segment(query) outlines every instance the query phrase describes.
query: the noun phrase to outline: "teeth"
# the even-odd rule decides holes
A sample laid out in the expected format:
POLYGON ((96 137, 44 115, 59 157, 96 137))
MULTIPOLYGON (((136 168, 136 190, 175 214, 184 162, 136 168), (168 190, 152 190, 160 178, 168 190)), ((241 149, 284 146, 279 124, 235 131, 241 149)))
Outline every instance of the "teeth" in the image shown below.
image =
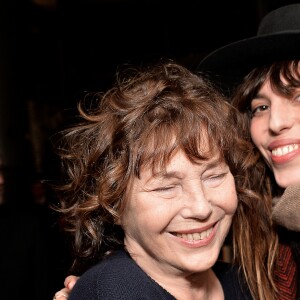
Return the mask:
POLYGON ((286 155, 286 154, 296 150, 300 147, 299 146, 298 144, 291 144, 293 145, 288 145, 283 147, 277 148, 272 150, 272 155, 277 156, 281 156, 286 155))
POLYGON ((183 234, 177 233, 176 236, 184 239, 190 241, 195 241, 202 240, 208 237, 211 233, 213 229, 214 228, 211 228, 207 230, 200 233, 187 234, 183 234))

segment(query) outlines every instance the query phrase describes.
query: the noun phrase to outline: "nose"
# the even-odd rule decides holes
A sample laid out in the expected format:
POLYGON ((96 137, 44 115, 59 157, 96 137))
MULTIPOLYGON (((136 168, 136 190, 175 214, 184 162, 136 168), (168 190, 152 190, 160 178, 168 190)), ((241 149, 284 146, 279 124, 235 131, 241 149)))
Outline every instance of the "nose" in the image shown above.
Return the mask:
POLYGON ((284 131, 292 127, 294 118, 293 119, 294 110, 290 101, 290 100, 281 98, 274 101, 272 101, 271 109, 270 112, 269 127, 270 131, 274 134, 279 134, 284 131))
POLYGON ((209 199, 201 187, 197 188, 194 188, 189 190, 189 191, 185 196, 184 202, 184 206, 182 210, 182 216, 185 218, 193 218, 203 220, 207 219, 211 214, 212 212, 212 207, 211 203, 209 199))

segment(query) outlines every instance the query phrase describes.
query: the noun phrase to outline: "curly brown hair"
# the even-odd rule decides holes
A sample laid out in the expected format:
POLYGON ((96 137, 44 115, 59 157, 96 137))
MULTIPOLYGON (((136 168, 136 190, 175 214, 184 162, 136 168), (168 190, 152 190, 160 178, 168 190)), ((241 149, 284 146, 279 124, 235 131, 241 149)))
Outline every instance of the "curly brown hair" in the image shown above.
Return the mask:
POLYGON ((203 77, 194 74, 184 67, 172 62, 166 62, 140 68, 128 68, 124 73, 118 73, 115 85, 104 94, 98 93, 84 99, 78 106, 81 119, 79 123, 61 132, 58 151, 62 161, 62 169, 65 173, 65 183, 59 187, 60 205, 57 209, 63 214, 66 228, 74 237, 75 262, 87 262, 91 264, 118 248, 123 248, 124 231, 116 222, 126 206, 126 193, 133 178, 139 177, 142 166, 153 168, 164 168, 172 155, 180 147, 191 161, 210 159, 214 153, 220 153, 220 159, 228 165, 235 179, 239 203, 232 227, 235 261, 241 266, 254 298, 270 300, 272 281, 268 274, 266 264, 269 259, 269 241, 265 236, 271 236, 270 205, 266 198, 256 192, 262 184, 265 165, 260 159, 260 155, 255 152, 249 138, 246 134, 245 126, 237 113, 220 93, 203 77))

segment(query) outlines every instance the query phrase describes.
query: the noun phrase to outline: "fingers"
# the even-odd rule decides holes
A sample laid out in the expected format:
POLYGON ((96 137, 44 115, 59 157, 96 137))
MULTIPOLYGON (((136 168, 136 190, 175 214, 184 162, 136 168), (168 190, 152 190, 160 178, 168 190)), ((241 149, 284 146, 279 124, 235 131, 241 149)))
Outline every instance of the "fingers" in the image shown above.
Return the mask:
POLYGON ((70 292, 70 290, 66 288, 61 289, 60 291, 56 292, 54 297, 53 300, 67 300, 70 292))
POLYGON ((72 289, 79 277, 72 275, 69 276, 65 278, 64 284, 65 288, 61 289, 60 291, 56 292, 54 297, 53 300, 67 300, 70 293, 72 289))
POLYGON ((65 288, 66 288, 70 291, 72 289, 79 277, 72 275, 71 275, 67 277, 66 278, 64 282, 65 288))

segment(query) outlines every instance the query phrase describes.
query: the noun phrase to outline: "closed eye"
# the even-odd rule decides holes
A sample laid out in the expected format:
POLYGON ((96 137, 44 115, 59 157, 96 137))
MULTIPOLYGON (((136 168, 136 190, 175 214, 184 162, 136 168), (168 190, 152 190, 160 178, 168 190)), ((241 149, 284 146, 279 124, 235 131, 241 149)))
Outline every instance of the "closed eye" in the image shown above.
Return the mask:
POLYGON ((171 185, 173 186, 166 186, 153 189, 152 191, 160 192, 169 191, 175 188, 177 186, 171 185))
POLYGON ((172 199, 176 197, 181 194, 181 191, 180 186, 182 185, 165 185, 167 186, 162 186, 152 189, 150 192, 157 197, 159 197, 165 199, 172 199))
POLYGON ((205 184, 206 185, 211 188, 217 187, 218 186, 224 181, 225 177, 228 173, 229 172, 224 172, 226 173, 222 173, 215 175, 209 176, 203 180, 205 184))

